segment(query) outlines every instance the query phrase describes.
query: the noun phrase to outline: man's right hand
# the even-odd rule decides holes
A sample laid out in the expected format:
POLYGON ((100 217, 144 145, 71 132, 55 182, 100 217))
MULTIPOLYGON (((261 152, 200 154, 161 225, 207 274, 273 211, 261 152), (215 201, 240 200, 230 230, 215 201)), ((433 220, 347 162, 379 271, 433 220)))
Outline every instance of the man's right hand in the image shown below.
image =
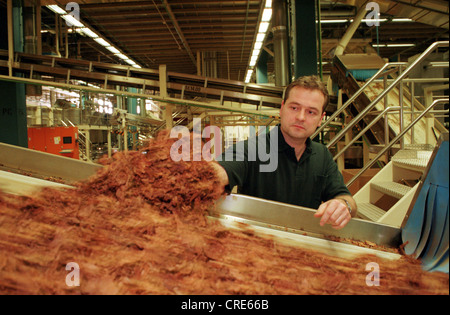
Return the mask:
POLYGON ((219 179, 220 184, 225 190, 225 185, 226 187, 229 183, 228 175, 227 174, 225 170, 220 164, 215 161, 212 161, 211 164, 213 167, 219 179))

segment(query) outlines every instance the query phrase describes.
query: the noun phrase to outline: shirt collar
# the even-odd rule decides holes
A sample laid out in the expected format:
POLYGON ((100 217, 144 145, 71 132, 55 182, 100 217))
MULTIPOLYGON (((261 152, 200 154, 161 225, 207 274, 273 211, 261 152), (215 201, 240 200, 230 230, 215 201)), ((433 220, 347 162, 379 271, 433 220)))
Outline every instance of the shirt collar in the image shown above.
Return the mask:
MULTIPOLYGON (((286 142, 283 134, 281 131, 281 129, 280 124, 277 125, 278 133, 278 148, 279 152, 281 152, 288 149, 293 150, 293 147, 292 147, 286 142)), ((307 138, 306 143, 306 147, 305 152, 311 153, 312 151, 312 144, 311 146, 312 140, 309 138, 307 138)))

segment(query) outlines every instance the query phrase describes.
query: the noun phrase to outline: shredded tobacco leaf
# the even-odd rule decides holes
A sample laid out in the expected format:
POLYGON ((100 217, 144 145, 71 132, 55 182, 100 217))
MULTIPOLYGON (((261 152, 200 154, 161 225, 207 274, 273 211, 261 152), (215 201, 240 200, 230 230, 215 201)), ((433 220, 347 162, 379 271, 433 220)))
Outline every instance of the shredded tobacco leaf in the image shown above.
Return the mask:
POLYGON ((104 167, 85 182, 78 183, 74 189, 45 189, 32 196, 16 197, 0 193, 0 294, 449 294, 448 275, 437 272, 431 273, 423 271, 419 261, 406 258, 393 261, 366 254, 351 260, 327 255, 314 250, 281 244, 268 236, 255 235, 250 228, 239 230, 226 228, 217 222, 206 220, 206 212, 223 193, 211 163, 206 161, 172 161, 169 150, 177 139, 170 139, 164 132, 141 151, 116 153, 112 158, 102 160, 104 167), (367 286, 366 281, 369 272, 365 267, 370 261, 379 264, 380 286, 367 286), (78 263, 80 274, 80 286, 67 286, 66 279, 70 273, 65 266, 71 262, 78 263))

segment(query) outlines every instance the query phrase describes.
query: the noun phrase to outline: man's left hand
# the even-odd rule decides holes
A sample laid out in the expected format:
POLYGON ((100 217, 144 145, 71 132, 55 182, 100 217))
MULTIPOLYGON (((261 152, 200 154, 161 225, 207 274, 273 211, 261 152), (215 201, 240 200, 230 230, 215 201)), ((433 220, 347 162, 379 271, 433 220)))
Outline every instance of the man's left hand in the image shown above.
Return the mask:
POLYGON ((321 204, 317 212, 313 215, 316 217, 321 217, 320 224, 322 226, 326 224, 331 224, 333 228, 338 229, 342 228, 350 221, 351 217, 350 213, 346 204, 342 200, 338 199, 332 199, 328 201, 321 204))

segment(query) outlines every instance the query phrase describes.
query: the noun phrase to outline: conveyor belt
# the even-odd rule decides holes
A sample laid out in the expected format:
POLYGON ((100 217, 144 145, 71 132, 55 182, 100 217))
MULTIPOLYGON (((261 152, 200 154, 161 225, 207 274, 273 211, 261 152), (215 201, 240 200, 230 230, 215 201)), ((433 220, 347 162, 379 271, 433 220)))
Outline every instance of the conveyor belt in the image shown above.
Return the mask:
POLYGON ((19 195, 30 195, 35 193, 41 189, 45 187, 60 188, 70 188, 71 186, 54 182, 27 176, 4 171, 0 171, 0 191, 10 194, 19 195))
MULTIPOLYGON (((38 74, 69 82, 73 79, 82 80, 86 82, 103 85, 106 89, 108 84, 142 89, 142 94, 150 95, 155 91, 159 91, 161 84, 159 71, 152 69, 140 69, 129 66, 118 65, 80 60, 20 53, 15 53, 13 68, 15 72, 22 73, 26 79, 38 74)), ((198 97, 215 101, 219 100, 222 105, 224 101, 229 101, 279 108, 283 94, 283 88, 253 84, 247 84, 237 81, 210 78, 193 75, 172 72, 168 72, 166 82, 168 94, 179 94, 183 100, 185 96, 198 97)), ((8 51, 0 49, 0 68, 8 69, 8 51)))
MULTIPOLYGON (((231 227, 239 228, 236 222, 246 223, 252 230, 268 235, 272 235, 281 241, 290 244, 319 250, 328 254, 343 257, 352 257, 358 254, 371 253, 385 258, 396 259, 401 255, 329 240, 326 236, 333 236, 337 238, 369 241, 379 245, 396 248, 400 243, 400 230, 395 228, 362 220, 352 219, 344 229, 337 231, 328 226, 320 227, 318 223, 319 219, 313 217, 315 210, 239 195, 230 195, 224 200, 218 203, 216 209, 211 211, 210 219, 218 219, 224 224, 231 227)), ((26 149, 5 144, 0 144, 0 164, 9 168, 31 173, 32 175, 53 176, 64 179, 68 183, 83 180, 94 174, 102 166, 32 150, 26 149)), ((27 176, 0 171, 0 189, 8 193, 23 195, 36 192, 43 187, 71 187, 69 186, 27 176)))
POLYGON ((4 170, 15 171, 22 173, 26 173, 38 178, 53 177, 61 180, 66 183, 70 183, 86 179, 97 171, 102 165, 82 161, 49 153, 29 149, 2 143, 0 143, 0 168, 4 170))
MULTIPOLYGON (((223 225, 229 228, 236 229, 242 229, 238 222, 245 223, 247 228, 262 236, 271 236, 279 242, 291 246, 298 246, 304 248, 316 250, 326 254, 338 257, 350 259, 360 255, 366 255, 371 254, 383 258, 393 260, 398 259, 402 256, 395 253, 368 248, 361 247, 345 243, 332 241, 315 236, 311 236, 311 233, 302 232, 301 234, 293 229, 285 227, 277 227, 272 224, 266 224, 264 225, 259 222, 248 220, 241 217, 235 217, 228 215, 221 215, 220 217, 214 216, 209 217, 210 220, 218 220, 223 225)), ((30 195, 34 194, 44 187, 61 188, 70 188, 71 186, 34 178, 29 176, 25 176, 8 172, 0 171, 0 190, 7 193, 17 195, 30 195)))
POLYGON ((306 233, 300 234, 295 232, 291 229, 287 229, 284 231, 278 229, 265 227, 259 224, 252 224, 241 218, 224 215, 219 220, 223 226, 235 229, 243 229, 237 222, 247 223, 249 228, 257 234, 273 236, 278 242, 292 246, 298 246, 307 249, 315 250, 333 256, 342 258, 351 259, 361 255, 375 255, 378 257, 391 260, 399 259, 401 255, 395 253, 357 246, 342 242, 338 242, 320 238, 315 236, 311 236, 306 233))
POLYGON ((299 234, 305 234, 317 237, 326 238, 330 236, 343 239, 350 239, 358 241, 368 241, 382 246, 393 247, 398 247, 401 243, 400 235, 402 231, 398 228, 394 227, 354 218, 347 224, 345 228, 338 230, 332 228, 328 225, 322 226, 319 225, 320 218, 313 217, 316 210, 278 202, 242 195, 229 195, 224 200, 217 204, 216 209, 210 211, 212 215, 224 216, 238 218, 243 222, 255 225, 281 230, 290 231, 299 234))

